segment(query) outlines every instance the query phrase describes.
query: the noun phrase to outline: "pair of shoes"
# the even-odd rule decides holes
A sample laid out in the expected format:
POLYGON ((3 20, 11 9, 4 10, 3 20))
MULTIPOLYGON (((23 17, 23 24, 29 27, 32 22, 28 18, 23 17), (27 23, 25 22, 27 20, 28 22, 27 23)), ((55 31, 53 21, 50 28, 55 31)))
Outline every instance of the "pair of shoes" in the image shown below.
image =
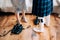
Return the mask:
POLYGON ((27 19, 24 17, 22 17, 22 20, 27 23, 27 19))
POLYGON ((22 24, 20 24, 16 23, 18 24, 14 25, 13 30, 12 28, 11 33, 16 34, 18 34, 22 32, 23 28, 22 24))
POLYGON ((37 16, 35 20, 34 19, 34 24, 37 25, 38 25, 40 21, 37 16))

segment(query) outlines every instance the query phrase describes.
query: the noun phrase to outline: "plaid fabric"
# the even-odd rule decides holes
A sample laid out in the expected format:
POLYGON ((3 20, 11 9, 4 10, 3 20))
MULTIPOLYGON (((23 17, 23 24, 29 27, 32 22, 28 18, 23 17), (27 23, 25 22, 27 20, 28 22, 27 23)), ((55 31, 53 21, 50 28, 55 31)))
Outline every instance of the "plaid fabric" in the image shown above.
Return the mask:
POLYGON ((32 13, 37 16, 42 17, 49 15, 50 15, 53 10, 53 0, 33 0, 33 2, 32 13))

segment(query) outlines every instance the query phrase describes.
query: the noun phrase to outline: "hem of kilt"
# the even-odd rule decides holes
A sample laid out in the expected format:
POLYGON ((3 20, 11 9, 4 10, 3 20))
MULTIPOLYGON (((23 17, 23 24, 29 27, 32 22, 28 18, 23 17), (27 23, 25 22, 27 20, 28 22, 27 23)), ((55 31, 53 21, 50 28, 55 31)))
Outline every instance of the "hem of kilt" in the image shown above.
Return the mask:
POLYGON ((38 17, 44 17, 50 15, 52 14, 50 13, 46 15, 41 16, 41 15, 36 14, 32 13, 34 15, 38 17))

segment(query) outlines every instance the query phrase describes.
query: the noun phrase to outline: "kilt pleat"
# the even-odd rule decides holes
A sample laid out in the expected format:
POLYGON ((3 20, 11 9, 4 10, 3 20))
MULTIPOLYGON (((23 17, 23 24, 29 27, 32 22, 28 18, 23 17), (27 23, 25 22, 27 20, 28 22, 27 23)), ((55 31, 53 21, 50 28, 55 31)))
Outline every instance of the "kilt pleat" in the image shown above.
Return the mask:
POLYGON ((37 16, 42 17, 47 16, 51 14, 53 10, 53 0, 33 0, 32 13, 33 14, 37 16))

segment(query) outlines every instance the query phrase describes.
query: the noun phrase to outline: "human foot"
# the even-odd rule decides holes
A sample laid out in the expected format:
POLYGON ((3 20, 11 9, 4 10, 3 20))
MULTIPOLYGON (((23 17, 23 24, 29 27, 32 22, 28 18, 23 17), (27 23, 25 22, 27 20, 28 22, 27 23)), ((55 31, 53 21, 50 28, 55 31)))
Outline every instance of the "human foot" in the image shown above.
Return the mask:
POLYGON ((22 20, 27 23, 27 21, 26 17, 22 17, 22 20))

